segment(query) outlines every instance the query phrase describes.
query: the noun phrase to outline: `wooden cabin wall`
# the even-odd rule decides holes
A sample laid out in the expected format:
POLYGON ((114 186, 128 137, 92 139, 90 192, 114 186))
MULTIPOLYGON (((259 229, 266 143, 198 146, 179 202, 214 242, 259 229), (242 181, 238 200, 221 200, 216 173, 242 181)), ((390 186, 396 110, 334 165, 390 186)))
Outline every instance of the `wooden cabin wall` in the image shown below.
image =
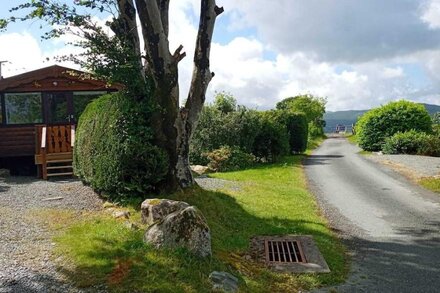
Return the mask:
POLYGON ((30 156, 33 156, 35 153, 35 128, 34 124, 29 126, 0 127, 0 157, 30 156))

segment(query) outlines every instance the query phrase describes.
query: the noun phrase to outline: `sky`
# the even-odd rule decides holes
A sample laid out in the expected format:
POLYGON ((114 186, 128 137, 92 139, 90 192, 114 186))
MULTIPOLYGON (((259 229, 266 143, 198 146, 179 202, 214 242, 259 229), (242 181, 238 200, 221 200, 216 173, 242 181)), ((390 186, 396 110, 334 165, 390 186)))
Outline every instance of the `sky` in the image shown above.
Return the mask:
MULTIPOLYGON (((252 0, 217 0, 217 6, 224 6, 225 12, 217 19, 211 53, 211 70, 216 73, 207 91, 207 102, 212 101, 216 92, 226 91, 234 96, 240 104, 259 109, 271 109, 282 99, 301 94, 309 94, 327 98, 327 107, 329 111, 372 108, 394 100, 404 99, 440 105, 440 0, 252 0)), ((10 61, 3 65, 2 75, 6 77, 54 64, 52 56, 75 53, 78 49, 65 44, 73 38, 67 35, 57 40, 40 40, 42 32, 39 21, 12 24, 6 32, 0 33, 0 60, 10 61)), ((179 64, 180 95, 182 100, 186 99, 192 72, 192 62, 201 0, 170 0, 170 43, 172 52, 182 43, 188 56, 179 64)), ((9 8, 25 1, 11 0, 1 4, 0 18, 9 16, 9 8)), ((106 15, 96 15, 96 21, 105 21, 106 15)), ((60 64, 70 67, 77 68, 75 64, 60 64)), ((62 0, 68 3, 73 0, 62 0)))

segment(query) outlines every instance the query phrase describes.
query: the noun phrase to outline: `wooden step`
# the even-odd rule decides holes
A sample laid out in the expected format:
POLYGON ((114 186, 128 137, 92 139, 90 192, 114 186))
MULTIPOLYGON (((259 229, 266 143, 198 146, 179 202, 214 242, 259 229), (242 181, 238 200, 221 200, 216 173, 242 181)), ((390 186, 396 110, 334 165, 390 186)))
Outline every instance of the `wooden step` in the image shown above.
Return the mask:
POLYGON ((73 174, 73 172, 66 172, 62 173, 49 173, 48 172, 47 177, 58 176, 72 176, 73 174))
POLYGON ((46 163, 48 164, 55 163, 71 162, 74 160, 70 159, 66 159, 52 160, 48 159, 46 163))
POLYGON ((71 165, 65 165, 63 166, 49 166, 45 168, 48 170, 64 169, 66 168, 67 170, 67 168, 71 169, 74 167, 71 165))

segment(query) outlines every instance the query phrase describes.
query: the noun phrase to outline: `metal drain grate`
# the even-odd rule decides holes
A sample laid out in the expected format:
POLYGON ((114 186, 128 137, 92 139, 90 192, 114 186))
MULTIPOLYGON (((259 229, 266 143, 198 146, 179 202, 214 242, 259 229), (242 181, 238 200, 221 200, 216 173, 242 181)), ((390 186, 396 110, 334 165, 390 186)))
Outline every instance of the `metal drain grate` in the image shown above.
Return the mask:
POLYGON ((302 251, 301 244, 297 241, 287 240, 265 240, 265 247, 266 261, 270 263, 306 263, 306 260, 302 251))

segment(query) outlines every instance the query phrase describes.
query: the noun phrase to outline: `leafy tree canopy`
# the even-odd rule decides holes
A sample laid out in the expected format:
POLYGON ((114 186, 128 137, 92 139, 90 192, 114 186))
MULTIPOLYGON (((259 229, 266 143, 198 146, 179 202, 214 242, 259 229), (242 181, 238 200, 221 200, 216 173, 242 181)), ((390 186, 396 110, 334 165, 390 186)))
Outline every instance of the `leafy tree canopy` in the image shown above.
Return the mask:
POLYGON ((224 114, 232 112, 237 110, 237 104, 236 99, 230 94, 225 92, 221 92, 216 94, 214 101, 213 106, 224 114))
POLYGON ((293 112, 297 112, 304 113, 308 122, 313 122, 322 119, 325 112, 326 98, 317 97, 307 94, 305 95, 301 95, 287 98, 277 103, 276 108, 280 110, 292 110, 293 112))

